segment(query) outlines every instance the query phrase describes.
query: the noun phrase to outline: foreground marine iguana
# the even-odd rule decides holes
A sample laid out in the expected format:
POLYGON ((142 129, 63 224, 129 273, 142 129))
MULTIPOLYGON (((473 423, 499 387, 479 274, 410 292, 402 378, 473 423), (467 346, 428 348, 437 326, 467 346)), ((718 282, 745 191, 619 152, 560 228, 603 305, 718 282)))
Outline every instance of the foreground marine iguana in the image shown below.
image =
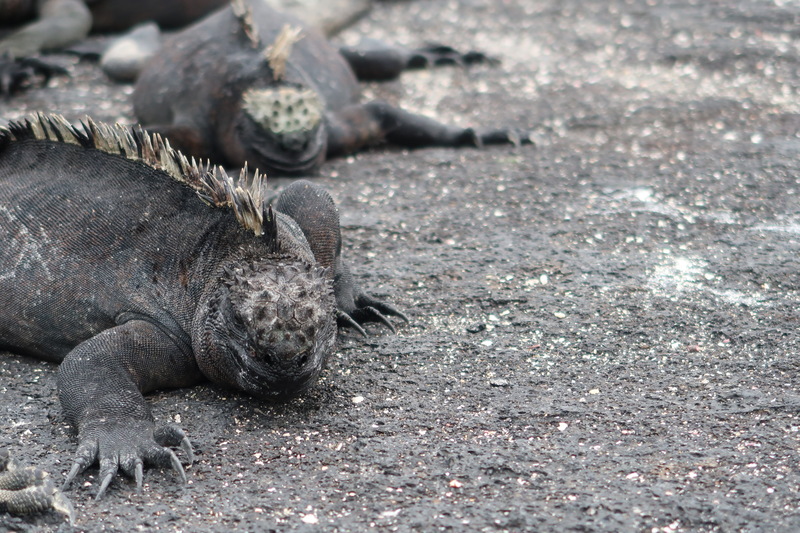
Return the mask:
POLYGON ((153 57, 140 74, 133 95, 134 110, 140 122, 150 131, 159 132, 186 153, 236 167, 246 163, 270 174, 301 175, 313 173, 325 158, 350 153, 382 140, 409 148, 429 146, 457 146, 520 142, 519 134, 505 129, 482 132, 441 124, 429 118, 410 113, 381 102, 359 103, 358 79, 392 79, 405 69, 420 67, 430 63, 492 61, 481 53, 460 54, 447 47, 431 47, 416 51, 380 47, 336 50, 325 38, 296 19, 257 1, 234 0, 229 8, 223 9, 188 27, 165 42, 162 52, 153 57))
MULTIPOLYGON (((191 446, 183 431, 173 424, 156 429, 143 394, 156 389, 188 386, 207 379, 265 399, 296 395, 312 385, 335 346, 337 324, 360 330, 365 322, 381 322, 393 329, 385 315, 405 316, 395 308, 359 290, 341 256, 341 240, 337 209, 326 191, 306 181, 293 182, 270 206, 265 198, 263 179, 257 174, 249 180, 245 169, 236 184, 221 168, 192 163, 156 136, 88 121, 82 128, 71 126, 60 116, 40 115, 0 130, 0 289, 0 349, 58 362, 58 395, 67 420, 78 430, 78 449, 64 486, 92 464, 100 462, 100 497, 119 470, 133 477, 141 490, 144 464, 170 466, 186 479, 181 464, 169 446, 180 445, 192 459, 191 446)), ((0 509, 10 505, 0 491, 0 509)))

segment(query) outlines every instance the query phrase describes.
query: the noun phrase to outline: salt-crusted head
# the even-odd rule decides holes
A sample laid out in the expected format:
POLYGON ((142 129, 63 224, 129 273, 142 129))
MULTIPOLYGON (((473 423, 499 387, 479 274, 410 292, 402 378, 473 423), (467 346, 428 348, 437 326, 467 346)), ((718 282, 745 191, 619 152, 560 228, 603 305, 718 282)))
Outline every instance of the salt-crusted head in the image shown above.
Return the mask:
POLYGON ((258 397, 281 397, 300 393, 312 384, 322 369, 327 357, 333 350, 336 336, 335 303, 331 282, 324 269, 299 262, 279 262, 271 258, 242 265, 233 265, 225 269, 214 294, 200 313, 194 327, 201 335, 195 335, 194 348, 200 368, 210 379, 245 391, 258 397))

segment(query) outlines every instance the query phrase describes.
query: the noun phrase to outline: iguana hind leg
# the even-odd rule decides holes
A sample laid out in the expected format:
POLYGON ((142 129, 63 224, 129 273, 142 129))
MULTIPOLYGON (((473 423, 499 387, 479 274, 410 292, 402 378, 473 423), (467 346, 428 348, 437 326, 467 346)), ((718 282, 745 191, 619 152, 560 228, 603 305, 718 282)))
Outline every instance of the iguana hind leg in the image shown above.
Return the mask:
POLYGON ((324 189, 306 180, 297 180, 283 190, 276 203, 276 209, 292 218, 302 231, 318 263, 322 266, 332 270, 338 313, 337 321, 340 326, 353 328, 365 335, 362 325, 368 322, 379 322, 396 331, 387 316, 396 316, 407 322, 407 317, 392 305, 375 298, 364 292, 358 287, 346 263, 341 256, 341 236, 338 212, 332 198, 324 189))
POLYGON ((449 65, 467 66, 481 63, 493 65, 500 62, 496 59, 492 58, 481 52, 473 51, 462 53, 449 46, 440 44, 431 44, 415 49, 388 45, 378 40, 370 39, 365 39, 356 46, 339 48, 339 52, 351 66, 358 79, 365 81, 383 81, 398 78, 404 70, 427 68, 434 66, 449 65))
POLYGON ((352 105, 328 116, 328 156, 337 156, 353 152, 368 146, 382 141, 408 148, 418 148, 434 146, 456 147, 469 146, 479 147, 490 144, 528 144, 532 143, 527 132, 506 128, 478 130, 447 125, 425 116, 414 114, 390 105, 384 102, 375 101, 360 105, 352 105))

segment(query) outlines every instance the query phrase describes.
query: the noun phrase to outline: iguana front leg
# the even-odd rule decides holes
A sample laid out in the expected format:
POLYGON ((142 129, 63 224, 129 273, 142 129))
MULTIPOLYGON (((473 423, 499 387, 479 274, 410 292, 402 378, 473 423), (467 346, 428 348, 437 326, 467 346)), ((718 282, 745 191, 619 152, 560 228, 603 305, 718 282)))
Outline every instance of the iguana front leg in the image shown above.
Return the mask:
POLYGON ((328 156, 338 156, 357 151, 363 147, 383 141, 408 148, 418 148, 434 146, 459 147, 464 146, 480 146, 490 144, 531 144, 528 134, 511 129, 493 129, 478 131, 472 128, 463 128, 447 125, 427 117, 410 113, 383 102, 375 101, 360 105, 352 105, 328 116, 328 156))
POLYGON ((101 497, 119 470, 136 480, 137 489, 141 490, 144 464, 173 467, 185 481, 185 473, 173 451, 164 446, 180 445, 192 459, 191 446, 183 431, 173 424, 155 430, 151 412, 143 397, 143 393, 159 388, 188 386, 201 380, 201 375, 193 357, 160 328, 146 320, 133 320, 104 331, 74 348, 59 366, 58 383, 59 397, 67 419, 78 431, 78 447, 73 464, 64 484, 65 489, 76 476, 94 463, 99 462, 101 483, 96 497, 101 497))
POLYGON ((362 334, 367 335, 361 325, 368 322, 380 322, 395 332, 394 327, 386 316, 396 316, 407 322, 407 316, 390 304, 377 299, 364 292, 357 286, 348 266, 341 257, 341 235, 338 211, 328 192, 307 180, 297 180, 282 191, 275 206, 278 211, 290 216, 297 224, 304 234, 318 263, 322 266, 333 270, 334 288, 339 316, 337 320, 340 326, 354 328, 362 334))
POLYGON ((13 58, 8 54, 1 54, 0 59, 0 95, 8 96, 38 82, 37 78, 41 77, 41 85, 47 85, 50 78, 56 75, 68 75, 68 71, 62 67, 46 62, 34 57, 13 58))

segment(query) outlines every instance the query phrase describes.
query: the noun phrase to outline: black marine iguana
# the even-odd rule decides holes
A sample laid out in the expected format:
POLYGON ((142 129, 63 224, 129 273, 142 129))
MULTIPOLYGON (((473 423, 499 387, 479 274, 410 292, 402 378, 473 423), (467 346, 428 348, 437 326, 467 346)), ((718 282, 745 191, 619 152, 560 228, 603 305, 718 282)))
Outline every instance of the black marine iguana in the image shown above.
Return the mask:
POLYGON ((146 64, 138 79, 133 96, 134 110, 141 123, 149 130, 163 134, 185 153, 238 167, 244 164, 274 174, 297 175, 313 173, 325 158, 349 153, 383 140, 406 147, 451 146, 528 142, 516 133, 505 129, 482 132, 441 124, 429 118, 409 113, 382 102, 359 103, 358 79, 389 79, 398 76, 404 69, 420 67, 430 63, 491 61, 481 53, 460 54, 449 47, 431 47, 415 51, 380 47, 336 50, 324 37, 295 18, 275 11, 262 2, 234 0, 231 7, 218 11, 188 27, 164 43, 163 50, 146 64))
MULTIPOLYGON (((206 379, 261 397, 281 397, 300 393, 314 382, 335 346, 337 323, 363 331, 360 324, 379 321, 394 329, 384 315, 405 316, 395 308, 359 290, 341 256, 341 240, 337 209, 327 192, 307 181, 294 182, 268 206, 261 176, 242 172, 238 184, 221 169, 191 162, 155 135, 89 121, 81 127, 72 127, 60 116, 37 116, 0 130, 0 299, 0 348, 60 363, 58 371, 58 395, 67 420, 78 430, 78 448, 64 486, 90 465, 100 462, 99 498, 120 469, 142 486, 143 464, 170 466, 186 479, 180 462, 169 446, 181 446, 192 457, 190 442, 180 428, 172 424, 157 429, 142 394, 156 389, 188 386, 206 379)), ((0 508, 13 506, 9 497, 0 491, 0 508)), ((18 493, 25 504, 11 510, 22 511, 36 506, 18 493)), ((49 500, 31 488, 47 504, 49 500)))

